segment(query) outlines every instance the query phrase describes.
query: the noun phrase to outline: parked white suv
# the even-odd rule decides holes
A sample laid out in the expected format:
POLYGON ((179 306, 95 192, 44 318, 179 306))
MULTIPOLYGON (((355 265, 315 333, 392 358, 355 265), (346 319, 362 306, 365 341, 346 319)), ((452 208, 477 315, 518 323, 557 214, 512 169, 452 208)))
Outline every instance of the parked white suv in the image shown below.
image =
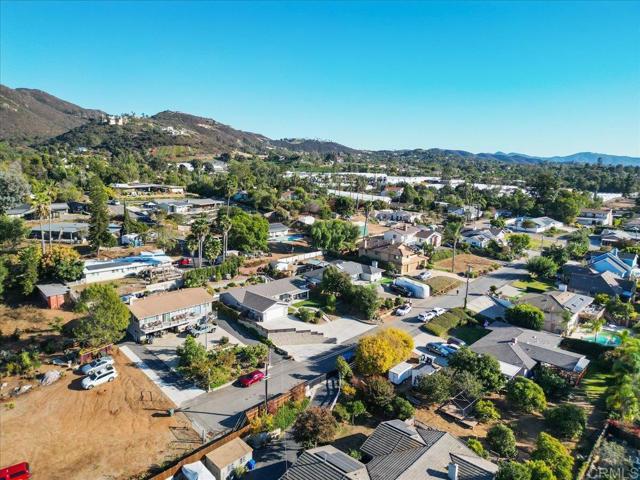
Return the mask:
POLYGON ((403 316, 408 314, 412 309, 411 305, 407 303, 396 309, 396 315, 403 316))
POLYGON ((83 389, 89 390, 95 387, 108 382, 112 382, 117 376, 117 372, 113 366, 109 365, 102 370, 95 372, 88 376, 83 379, 81 384, 83 389))
POLYGON ((103 356, 105 357, 98 358, 89 363, 86 364, 79 368, 82 374, 89 375, 93 373, 103 369, 108 366, 112 366, 115 362, 111 356, 103 356))

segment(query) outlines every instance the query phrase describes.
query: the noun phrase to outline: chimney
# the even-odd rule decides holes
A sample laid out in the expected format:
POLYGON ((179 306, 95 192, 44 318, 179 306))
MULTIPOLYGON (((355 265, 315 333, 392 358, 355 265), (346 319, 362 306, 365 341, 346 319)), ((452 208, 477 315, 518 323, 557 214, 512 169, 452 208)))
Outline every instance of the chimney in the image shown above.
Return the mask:
POLYGON ((448 476, 449 480, 458 480, 459 467, 456 463, 452 462, 450 462, 448 466, 448 476))
POLYGON ((377 260, 373 260, 371 263, 371 265, 373 268, 377 268, 378 266, 378 262, 377 260))
POLYGON ((511 341, 512 344, 516 344, 518 343, 517 338, 518 337, 513 337, 511 341))

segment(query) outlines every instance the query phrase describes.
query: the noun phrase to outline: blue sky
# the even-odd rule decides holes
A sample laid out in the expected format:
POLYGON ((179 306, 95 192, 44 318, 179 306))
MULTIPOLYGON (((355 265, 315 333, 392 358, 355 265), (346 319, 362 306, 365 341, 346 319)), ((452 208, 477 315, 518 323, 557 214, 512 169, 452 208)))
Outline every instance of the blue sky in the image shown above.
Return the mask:
POLYGON ((0 81, 7 86, 38 88, 85 107, 98 108, 112 113, 133 112, 152 114, 168 108, 209 117, 241 129, 257 132, 274 138, 303 137, 330 139, 359 148, 456 148, 477 152, 514 151, 537 155, 561 155, 584 151, 640 156, 640 2, 352 2, 94 2, 0 2, 0 81))

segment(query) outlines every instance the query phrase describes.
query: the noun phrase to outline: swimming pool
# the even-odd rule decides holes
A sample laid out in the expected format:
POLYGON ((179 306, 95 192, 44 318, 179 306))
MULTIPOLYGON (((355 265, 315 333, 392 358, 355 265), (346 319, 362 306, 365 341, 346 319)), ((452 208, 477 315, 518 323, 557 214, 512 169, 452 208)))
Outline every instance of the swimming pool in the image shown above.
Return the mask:
POLYGON ((611 346, 615 346, 620 345, 621 341, 620 337, 616 334, 612 332, 606 331, 602 331, 595 335, 587 336, 583 338, 584 340, 596 343, 603 345, 611 346))
POLYGON ((303 234, 291 234, 286 237, 286 241, 290 241, 288 242, 295 241, 299 241, 303 239, 305 235, 303 234))

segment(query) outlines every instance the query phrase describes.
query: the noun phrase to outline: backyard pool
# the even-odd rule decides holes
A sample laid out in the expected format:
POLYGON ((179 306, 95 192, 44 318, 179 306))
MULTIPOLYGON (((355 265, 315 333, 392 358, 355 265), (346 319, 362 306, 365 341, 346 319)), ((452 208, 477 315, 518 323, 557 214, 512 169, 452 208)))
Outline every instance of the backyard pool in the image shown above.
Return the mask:
POLYGON ((596 335, 592 335, 583 337, 584 340, 596 343, 603 345, 614 346, 620 345, 621 341, 620 336, 612 332, 606 331, 602 331, 596 335))
POLYGON ((286 241, 292 242, 295 241, 299 241, 303 239, 305 235, 303 234, 291 234, 286 237, 286 241))

